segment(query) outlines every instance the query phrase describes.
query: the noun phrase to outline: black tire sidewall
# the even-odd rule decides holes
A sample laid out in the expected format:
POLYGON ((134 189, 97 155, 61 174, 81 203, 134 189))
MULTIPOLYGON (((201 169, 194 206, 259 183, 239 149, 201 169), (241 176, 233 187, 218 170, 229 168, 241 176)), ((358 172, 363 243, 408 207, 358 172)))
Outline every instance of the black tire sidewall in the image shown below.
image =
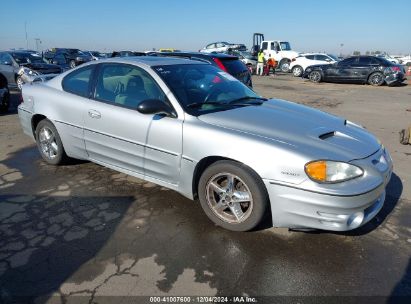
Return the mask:
POLYGON ((311 73, 310 71, 309 77, 308 75, 310 81, 314 83, 317 83, 321 82, 322 77, 320 72, 318 71, 312 71, 311 73), (312 74, 314 73, 318 73, 320 76, 319 80, 317 81, 312 80, 311 75, 312 74))
POLYGON ((35 132, 35 137, 37 146, 40 153, 44 161, 45 161, 49 164, 53 165, 57 165, 62 164, 66 160, 66 156, 62 142, 57 130, 50 120, 46 119, 45 119, 41 121, 40 121, 37 126, 35 132), (39 141, 39 133, 42 127, 43 127, 46 126, 50 129, 51 129, 54 134, 58 148, 58 152, 56 157, 52 160, 46 157, 42 151, 39 141))
POLYGON ((0 113, 5 113, 9 110, 10 104, 10 93, 7 89, 7 91, 3 96, 3 98, 4 99, 0 100, 0 113))
POLYGON ((263 182, 259 176, 250 168, 240 163, 232 161, 217 161, 206 169, 201 176, 199 181, 198 192, 199 200, 202 207, 207 216, 217 225, 229 230, 236 231, 249 231, 256 227, 263 219, 266 214, 268 202, 269 201, 267 191, 263 182), (206 195, 206 185, 210 178, 215 175, 223 172, 232 173, 240 177, 247 185, 252 194, 253 202, 253 209, 250 217, 241 223, 235 224, 229 223, 222 220, 211 210, 207 202, 206 195))

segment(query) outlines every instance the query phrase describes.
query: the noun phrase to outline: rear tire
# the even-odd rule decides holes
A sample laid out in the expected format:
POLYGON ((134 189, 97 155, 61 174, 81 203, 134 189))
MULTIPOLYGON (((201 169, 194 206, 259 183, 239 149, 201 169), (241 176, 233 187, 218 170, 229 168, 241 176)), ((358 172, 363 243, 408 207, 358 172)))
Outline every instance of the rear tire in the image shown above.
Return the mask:
POLYGON ((295 65, 292 69, 292 73, 294 77, 301 77, 303 73, 303 68, 301 66, 297 65, 296 67, 295 65))
POLYGON ((10 94, 8 89, 0 89, 0 113, 5 113, 9 110, 10 104, 10 94))
POLYGON ((368 83, 373 86, 379 86, 383 85, 385 81, 384 78, 383 74, 379 72, 375 72, 371 74, 368 79, 368 83))
POLYGON ((248 231, 256 227, 262 220, 266 212, 269 199, 265 186, 260 177, 250 168, 237 162, 224 160, 216 162, 207 168, 200 177, 198 189, 199 199, 202 207, 207 216, 217 225, 229 230, 236 231, 248 231))
POLYGON ((48 164, 55 165, 60 165, 64 163, 68 160, 68 156, 66 154, 60 137, 57 130, 50 120, 44 119, 38 123, 35 133, 36 141, 39 151, 42 157, 48 164))
POLYGON ((308 78, 309 78, 311 82, 316 83, 317 83, 321 82, 322 78, 321 73, 318 71, 311 71, 308 76, 308 78))

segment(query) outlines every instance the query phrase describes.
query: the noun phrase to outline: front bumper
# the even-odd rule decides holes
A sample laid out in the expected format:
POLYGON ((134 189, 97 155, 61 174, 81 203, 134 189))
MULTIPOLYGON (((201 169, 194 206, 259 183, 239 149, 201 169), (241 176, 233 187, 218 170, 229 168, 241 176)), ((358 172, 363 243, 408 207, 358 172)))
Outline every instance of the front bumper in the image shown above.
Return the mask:
MULTIPOLYGON (((390 156, 385 166, 376 164, 381 173, 381 182, 378 187, 371 189, 366 189, 363 193, 350 195, 342 194, 326 194, 299 188, 291 185, 280 184, 275 181, 268 180, 264 180, 270 198, 273 223, 274 227, 301 228, 311 228, 336 231, 347 231, 360 227, 368 222, 377 215, 383 206, 386 194, 385 188, 391 178, 392 170, 392 162, 390 156)), ((360 162, 364 163, 369 162, 375 164, 375 159, 378 159, 383 152, 381 150, 360 162)))

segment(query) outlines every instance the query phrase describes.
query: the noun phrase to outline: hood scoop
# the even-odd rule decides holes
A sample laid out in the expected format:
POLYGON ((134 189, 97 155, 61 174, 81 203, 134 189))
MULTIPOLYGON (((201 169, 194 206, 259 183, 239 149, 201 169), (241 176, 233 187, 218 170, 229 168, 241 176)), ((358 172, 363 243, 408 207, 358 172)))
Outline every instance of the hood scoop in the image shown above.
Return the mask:
POLYGON ((323 134, 319 136, 320 139, 325 140, 336 135, 336 131, 331 131, 333 132, 328 132, 323 134))

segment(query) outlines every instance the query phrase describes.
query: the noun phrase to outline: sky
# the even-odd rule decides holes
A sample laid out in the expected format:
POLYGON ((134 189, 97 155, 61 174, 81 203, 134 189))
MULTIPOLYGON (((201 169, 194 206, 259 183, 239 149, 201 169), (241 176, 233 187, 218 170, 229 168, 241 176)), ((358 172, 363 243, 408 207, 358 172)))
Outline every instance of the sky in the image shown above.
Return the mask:
POLYGON ((30 49, 36 49, 36 38, 41 39, 40 50, 52 47, 66 47, 109 52, 116 50, 130 50, 141 51, 162 48, 174 48, 184 50, 198 50, 211 42, 220 41, 243 43, 249 48, 252 43, 252 36, 254 32, 264 33, 266 40, 282 40, 289 41, 293 49, 301 52, 324 51, 336 54, 349 54, 356 50, 361 51, 385 51, 392 54, 411 54, 411 0, 387 0, 295 0, 291 1, 279 0, 254 1, 250 0, 172 0, 131 0, 111 1, 103 0, 96 1, 64 0, 4 0, 1 6, 0 31, 0 49, 19 48, 26 48, 27 42, 30 49))

